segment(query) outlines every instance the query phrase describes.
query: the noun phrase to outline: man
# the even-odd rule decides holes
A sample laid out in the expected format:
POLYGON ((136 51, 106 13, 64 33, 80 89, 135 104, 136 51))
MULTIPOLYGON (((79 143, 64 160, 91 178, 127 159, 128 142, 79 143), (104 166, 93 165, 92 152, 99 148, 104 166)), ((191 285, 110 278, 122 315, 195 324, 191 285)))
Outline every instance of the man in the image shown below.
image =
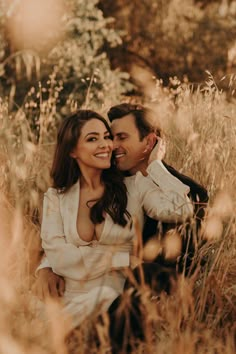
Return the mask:
MULTIPOLYGON (((125 104, 121 104, 113 107, 109 110, 108 115, 111 122, 113 137, 114 155, 115 153, 117 165, 120 170, 132 175, 139 171, 145 174, 148 166, 148 157, 142 158, 142 143, 145 137, 153 132, 159 137, 161 133, 159 128, 155 126, 155 119, 154 112, 147 108, 140 106, 125 104)), ((194 243, 193 237, 197 234, 201 221, 204 216, 204 210, 208 201, 208 195, 206 189, 190 178, 180 173, 173 168, 162 161, 167 170, 173 175, 190 187, 190 196, 195 208, 195 230, 191 230, 196 234, 194 236, 188 226, 183 232, 182 257, 179 258, 178 267, 179 271, 183 271, 184 267, 186 273, 191 265, 191 258, 194 252, 194 243)), ((145 244, 157 231, 164 236, 167 231, 176 227, 176 223, 161 223, 147 217, 143 232, 143 243, 145 244)), ((164 255, 159 255, 155 261, 166 265, 172 265, 164 259, 164 255)), ((175 267, 175 262, 171 264, 175 267)))
MULTIPOLYGON (((113 135, 114 152, 118 168, 127 175, 133 175, 140 171, 143 175, 147 175, 146 170, 150 161, 151 153, 157 141, 154 136, 160 136, 160 130, 152 123, 151 119, 154 112, 144 107, 125 103, 112 107, 107 114, 111 122, 111 127, 113 135)), ((44 262, 38 269, 38 277, 35 289, 38 296, 42 299, 50 295, 55 297, 63 295, 64 289, 64 282, 63 278, 53 273, 49 264, 44 262)), ((190 196, 195 204, 196 227, 197 229, 204 214, 204 208, 208 200, 207 191, 197 183, 188 177, 181 174, 171 167, 164 163, 169 172, 182 181, 182 182, 190 187, 190 196)), ((147 218, 143 232, 143 242, 144 244, 154 235, 161 231, 162 237, 171 228, 176 227, 176 224, 166 224, 155 221, 149 218, 147 218)), ((190 257, 184 257, 184 255, 194 251, 193 243, 188 240, 183 242, 182 250, 183 256, 180 262, 186 267, 190 257), (186 244, 188 245, 186 251, 186 244)), ((171 264, 167 263, 163 255, 159 255, 154 261, 162 265, 177 267, 175 262, 171 264)), ((178 269, 182 272, 183 265, 180 265, 178 269)), ((189 229, 185 234, 189 233, 189 229)), ((165 287, 169 287, 168 283, 165 287)))
MULTIPOLYGON (((160 136, 160 130, 153 123, 155 119, 152 111, 144 107, 127 104, 121 104, 111 108, 108 113, 111 124, 113 136, 113 146, 118 168, 127 175, 134 175, 139 171, 145 175, 149 164, 152 153, 143 154, 143 143, 147 137, 151 137, 153 132, 156 136, 160 136)), ((191 266, 191 261, 194 251, 194 239, 200 226, 200 222, 204 215, 204 209, 208 200, 207 191, 201 186, 190 178, 179 173, 173 168, 162 161, 169 172, 190 187, 190 195, 195 207, 195 221, 194 226, 184 225, 182 232, 182 254, 177 261, 170 263, 166 261, 164 254, 159 255, 152 261, 156 263, 143 263, 142 268, 137 268, 132 272, 137 284, 142 284, 143 278, 150 288, 155 299, 163 289, 167 293, 171 292, 172 285, 176 275, 175 268, 182 272, 184 270, 186 273, 191 266)), ((110 326, 109 330, 112 347, 115 353, 123 349, 127 352, 133 339, 144 340, 146 332, 142 310, 145 306, 142 300, 139 289, 127 278, 124 291, 124 295, 116 299, 109 309, 110 326), (126 299, 128 294, 130 294, 129 287, 133 287, 130 301, 131 305, 127 310, 127 306, 122 306, 122 301, 126 299), (123 338, 122 345, 117 338, 123 338)), ((172 224, 162 223, 147 217, 142 236, 144 245, 154 235, 161 234, 160 237, 165 237, 166 232, 172 228, 179 227, 176 223, 172 224)), ((151 147, 155 146, 155 142, 150 141, 151 147)))

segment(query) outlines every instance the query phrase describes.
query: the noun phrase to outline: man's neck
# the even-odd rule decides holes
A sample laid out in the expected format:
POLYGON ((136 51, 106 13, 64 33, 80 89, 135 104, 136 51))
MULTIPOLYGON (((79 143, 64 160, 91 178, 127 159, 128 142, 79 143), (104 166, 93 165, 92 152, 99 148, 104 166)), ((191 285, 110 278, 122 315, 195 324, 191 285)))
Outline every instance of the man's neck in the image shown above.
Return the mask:
POLYGON ((146 160, 141 161, 138 165, 137 165, 128 171, 127 171, 130 176, 134 175, 138 172, 140 172, 145 176, 147 176, 147 174, 146 170, 148 166, 148 161, 146 160))

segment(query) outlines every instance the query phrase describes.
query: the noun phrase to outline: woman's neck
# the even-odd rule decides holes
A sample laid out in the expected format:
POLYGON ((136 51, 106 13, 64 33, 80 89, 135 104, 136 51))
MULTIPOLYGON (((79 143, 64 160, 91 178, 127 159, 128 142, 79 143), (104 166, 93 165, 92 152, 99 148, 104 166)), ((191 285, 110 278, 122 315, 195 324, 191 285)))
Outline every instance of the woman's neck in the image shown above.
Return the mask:
POLYGON ((81 171, 80 184, 82 188, 87 188, 85 189, 93 190, 101 186, 102 185, 102 181, 101 177, 102 175, 102 171, 100 170, 90 170, 86 169, 86 171, 81 171))

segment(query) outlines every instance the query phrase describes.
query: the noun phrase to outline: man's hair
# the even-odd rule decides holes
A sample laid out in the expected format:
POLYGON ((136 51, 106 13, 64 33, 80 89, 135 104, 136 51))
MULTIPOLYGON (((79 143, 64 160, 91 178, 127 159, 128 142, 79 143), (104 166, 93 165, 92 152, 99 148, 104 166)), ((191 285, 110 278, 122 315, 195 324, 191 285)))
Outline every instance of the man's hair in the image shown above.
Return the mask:
POLYGON ((117 119, 123 118, 129 114, 132 114, 135 118, 135 124, 139 132, 140 140, 144 140, 142 139, 149 134, 149 133, 154 132, 156 135, 161 136, 161 129, 154 124, 155 120, 155 114, 152 110, 141 105, 137 105, 126 103, 121 103, 123 104, 116 105, 111 107, 107 114, 108 114, 109 119, 111 122, 117 119))

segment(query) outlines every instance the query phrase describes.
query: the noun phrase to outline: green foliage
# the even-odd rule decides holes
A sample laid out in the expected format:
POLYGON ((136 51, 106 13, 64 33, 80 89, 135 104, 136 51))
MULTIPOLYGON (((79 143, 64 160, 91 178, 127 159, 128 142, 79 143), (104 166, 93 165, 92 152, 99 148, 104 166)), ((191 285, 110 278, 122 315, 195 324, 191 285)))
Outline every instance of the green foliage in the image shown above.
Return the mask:
POLYGON ((105 96, 111 93, 118 96, 125 91, 121 84, 125 82, 128 78, 127 74, 116 71, 111 71, 109 60, 104 50, 104 45, 114 47, 121 43, 121 39, 115 30, 108 27, 113 20, 110 18, 104 18, 102 11, 96 7, 98 0, 87 1, 81 0, 71 0, 67 1, 68 13, 63 19, 64 29, 64 40, 51 50, 48 57, 54 63, 58 63, 58 70, 61 74, 65 86, 70 93, 70 99, 76 99, 80 102, 100 102, 104 101, 105 96))
MULTIPOLYGON (((121 43, 120 35, 110 26, 113 18, 104 18, 102 11, 97 8, 98 0, 74 0, 62 1, 63 9, 59 21, 59 25, 44 30, 38 42, 24 42, 24 38, 15 43, 11 35, 10 25, 15 21, 19 21, 16 15, 20 16, 20 9, 25 0, 18 0, 7 6, 5 2, 1 4, 0 13, 0 36, 2 40, 0 46, 1 68, 0 72, 1 80, 0 94, 5 95, 10 93, 10 106, 15 104, 20 105, 28 104, 26 95, 33 85, 38 92, 38 81, 42 82, 42 87, 46 87, 48 79, 51 74, 56 75, 56 79, 63 86, 58 99, 59 107, 63 107, 63 114, 69 111, 76 100, 78 105, 86 104, 95 107, 100 105, 108 95, 112 100, 118 97, 130 87, 128 74, 117 70, 112 70, 106 52, 107 47, 113 47, 121 43)), ((51 0, 49 10, 54 11, 55 1, 51 0)), ((21 21, 25 20, 22 16, 21 21)))
POLYGON ((168 82, 170 76, 177 76, 182 79, 186 74, 191 82, 203 82, 205 78, 205 70, 211 71, 217 80, 234 67, 229 65, 228 54, 230 49, 235 45, 236 25, 236 0, 224 1, 164 0, 134 0, 130 2, 123 0, 117 0, 114 5, 108 0, 101 0, 101 6, 105 14, 111 14, 116 20, 116 28, 125 33, 122 48, 111 52, 111 57, 116 65, 122 63, 122 67, 129 71, 132 64, 151 69, 154 74, 168 82))

